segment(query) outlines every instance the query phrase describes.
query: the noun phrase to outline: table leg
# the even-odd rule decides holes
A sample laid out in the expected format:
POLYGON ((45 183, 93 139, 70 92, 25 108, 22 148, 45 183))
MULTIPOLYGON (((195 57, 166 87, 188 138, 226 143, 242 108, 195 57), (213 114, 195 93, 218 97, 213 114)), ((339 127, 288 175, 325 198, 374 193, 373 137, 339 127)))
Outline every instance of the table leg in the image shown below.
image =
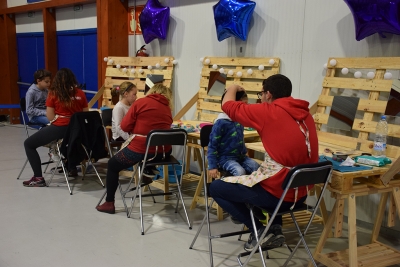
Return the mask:
POLYGON ((335 228, 334 233, 334 237, 341 237, 342 235, 343 218, 344 208, 344 199, 339 199, 335 202, 339 203, 337 205, 336 215, 335 228))
POLYGON ((388 210, 388 219, 387 226, 390 227, 394 227, 395 225, 396 207, 395 200, 393 194, 390 194, 390 198, 388 210))
POLYGON ((194 194, 190 208, 190 210, 193 210, 197 205, 197 199, 200 195, 203 189, 204 182, 203 177, 203 173, 201 173, 200 176, 200 178, 194 194))
POLYGON ((380 202, 378 208, 378 212, 375 221, 371 237, 371 243, 372 243, 377 240, 382 223, 382 221, 389 193, 382 193, 381 196, 380 202))
POLYGON ((357 239, 356 218, 356 205, 355 198, 356 198, 355 194, 351 194, 348 198, 348 227, 349 249, 349 267, 356 267, 358 266, 357 255, 357 239))
POLYGON ((393 191, 392 192, 395 203, 397 207, 397 212, 400 219, 400 187, 393 187, 393 191))
MULTIPOLYGON (((321 252, 324 246, 329 234, 330 233, 336 216, 336 212, 338 203, 338 201, 336 201, 332 210, 327 220, 323 230, 320 238, 315 248, 315 250, 313 254, 314 259, 318 260, 318 256, 321 252)), ((310 260, 308 266, 308 267, 312 267, 314 265, 313 264, 310 260)))

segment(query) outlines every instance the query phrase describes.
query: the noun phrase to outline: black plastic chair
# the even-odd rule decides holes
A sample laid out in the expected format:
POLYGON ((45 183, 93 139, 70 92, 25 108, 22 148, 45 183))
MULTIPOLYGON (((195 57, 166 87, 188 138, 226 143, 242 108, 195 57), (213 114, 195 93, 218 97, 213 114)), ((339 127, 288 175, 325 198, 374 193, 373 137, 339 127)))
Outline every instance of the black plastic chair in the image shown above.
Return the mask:
MULTIPOLYGON (((30 122, 26 114, 26 100, 25 98, 21 98, 20 101, 20 109, 21 117, 26 133, 27 138, 30 137, 29 130, 40 130, 41 128, 46 126, 47 125, 39 124, 34 124, 30 122)), ((17 179, 19 179, 28 162, 28 160, 27 158, 18 176, 17 175, 17 179)), ((43 162, 42 165, 47 165, 45 171, 44 171, 45 173, 47 169, 49 164, 53 162, 51 160, 50 157, 48 162, 43 162)))
POLYGON ((181 166, 183 171, 185 164, 186 154, 187 132, 182 129, 170 129, 166 130, 151 130, 147 136, 146 143, 146 152, 142 164, 138 164, 137 170, 139 171, 139 180, 134 195, 131 199, 131 207, 127 217, 131 215, 137 195, 139 199, 139 204, 141 224, 141 234, 144 235, 143 213, 142 204, 142 198, 150 196, 161 196, 177 194, 173 192, 142 194, 142 181, 144 168, 160 165, 172 165, 177 183, 176 182, 178 191, 175 213, 177 213, 178 209, 179 200, 181 200, 189 228, 192 229, 181 191, 181 187, 183 178, 183 173, 182 171, 180 177, 178 177, 175 166, 181 166), (180 146, 183 150, 181 159, 179 162, 173 155, 165 156, 161 160, 151 159, 149 157, 149 148, 156 146, 158 153, 163 153, 163 147, 164 145, 180 146))
MULTIPOLYGON (((302 242, 314 266, 317 266, 310 250, 304 238, 311 224, 316 213, 332 174, 333 167, 330 161, 319 162, 319 163, 299 165, 291 169, 287 175, 282 185, 283 193, 275 209, 273 210, 265 210, 270 214, 272 214, 266 227, 256 245, 251 252, 240 253, 237 259, 240 266, 247 266, 249 261, 256 251, 260 249, 260 245, 267 233, 275 217, 278 215, 290 214, 296 228, 299 234, 300 239, 283 266, 287 265, 301 243, 302 242), (294 215, 294 213, 298 211, 309 210, 309 206, 304 204, 300 207, 289 210, 280 210, 281 205, 289 189, 293 189, 298 187, 315 185, 316 184, 323 184, 320 196, 319 196, 309 220, 303 232, 301 231, 294 215), (240 259, 240 258, 249 255, 249 256, 243 264, 240 259)), ((253 213, 253 207, 250 207, 250 212, 254 229, 256 229, 253 213)), ((266 266, 264 259, 262 257, 262 262, 264 267, 266 266)), ((256 231, 254 236, 257 236, 256 231)))
POLYGON ((125 142, 123 141, 118 141, 112 140, 112 136, 111 135, 109 139, 107 136, 107 127, 113 126, 112 125, 112 115, 113 109, 109 108, 111 109, 106 109, 102 110, 101 116, 104 130, 105 135, 107 140, 106 141, 110 155, 110 159, 113 155, 112 150, 111 148, 115 147, 119 148, 125 142))
MULTIPOLYGON (((204 192, 204 196, 206 209, 206 213, 200 226, 189 248, 192 249, 194 244, 195 243, 200 232, 205 222, 207 221, 208 237, 209 248, 210 260, 210 266, 213 267, 213 259, 212 244, 211 240, 217 238, 221 238, 239 235, 239 241, 242 234, 250 233, 250 230, 244 230, 244 224, 242 230, 243 231, 239 231, 221 234, 215 235, 211 235, 210 222, 209 215, 209 211, 213 204, 214 200, 213 198, 208 205, 208 197, 211 197, 208 193, 208 189, 210 184, 207 180, 206 155, 205 151, 205 147, 207 147, 209 143, 209 137, 212 130, 213 125, 207 125, 202 127, 200 133, 200 143, 203 160, 203 172, 204 192)), ((220 171, 222 176, 228 176, 229 174, 225 172, 223 175, 220 169, 220 171)))

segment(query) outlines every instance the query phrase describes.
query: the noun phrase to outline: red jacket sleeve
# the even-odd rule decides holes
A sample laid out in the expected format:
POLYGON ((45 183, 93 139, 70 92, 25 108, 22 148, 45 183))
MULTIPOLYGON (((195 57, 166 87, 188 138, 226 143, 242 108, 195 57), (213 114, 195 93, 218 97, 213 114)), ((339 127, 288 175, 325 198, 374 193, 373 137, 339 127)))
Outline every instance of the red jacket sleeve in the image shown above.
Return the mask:
POLYGON ((266 116, 263 104, 246 104, 242 102, 236 101, 228 101, 222 106, 222 110, 232 119, 230 120, 238 122, 245 127, 251 127, 260 132, 264 128, 265 120, 266 116))

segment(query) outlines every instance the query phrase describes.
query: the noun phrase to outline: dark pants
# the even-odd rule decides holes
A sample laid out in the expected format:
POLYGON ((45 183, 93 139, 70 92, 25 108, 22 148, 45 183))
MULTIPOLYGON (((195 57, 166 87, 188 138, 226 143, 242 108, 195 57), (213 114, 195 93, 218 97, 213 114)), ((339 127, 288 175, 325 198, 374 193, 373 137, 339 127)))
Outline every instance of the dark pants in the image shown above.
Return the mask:
POLYGON ((35 177, 42 177, 41 159, 36 149, 41 146, 48 144, 53 141, 63 138, 66 132, 68 126, 57 126, 51 125, 40 129, 39 131, 35 133, 25 140, 24 145, 27 157, 30 164, 33 170, 35 177))
MULTIPOLYGON (((132 151, 126 147, 120 151, 116 154, 108 161, 108 165, 106 183, 107 192, 106 201, 109 202, 114 201, 115 197, 115 193, 118 187, 119 181, 119 172, 123 170, 133 166, 144 159, 145 154, 143 154, 132 151)), ((160 160, 163 156, 163 154, 158 154, 155 160, 160 160)), ((155 155, 148 155, 148 159, 153 157, 155 155)), ((171 154, 171 152, 166 153, 166 157, 171 154)))
MULTIPOLYGON (((241 184, 231 183, 225 182, 221 180, 214 180, 210 186, 210 194, 220 207, 232 216, 246 225, 249 229, 254 230, 251 221, 250 212, 246 205, 246 203, 268 210, 274 210, 280 200, 261 187, 261 185, 257 184, 252 187, 248 187, 241 184)), ((290 209, 293 204, 292 202, 283 202, 280 209, 281 211, 290 209)), ((277 224, 282 225, 282 216, 276 216, 272 224, 273 225, 277 224)), ((296 206, 302 204, 305 200, 307 196, 304 196, 296 201, 296 206)), ((263 225, 257 219, 256 222, 257 230, 263 225)))

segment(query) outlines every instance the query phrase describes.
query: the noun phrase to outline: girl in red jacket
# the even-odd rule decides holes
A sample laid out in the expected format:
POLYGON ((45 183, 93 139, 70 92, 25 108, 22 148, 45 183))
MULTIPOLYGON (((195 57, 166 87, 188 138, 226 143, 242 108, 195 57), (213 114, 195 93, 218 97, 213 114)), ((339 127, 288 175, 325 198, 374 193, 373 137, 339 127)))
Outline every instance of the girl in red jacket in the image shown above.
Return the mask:
MULTIPOLYGON (((133 103, 128 112, 124 117, 121 123, 121 129, 126 132, 135 135, 129 145, 120 151, 109 160, 108 165, 106 184, 107 192, 106 201, 101 205, 96 207, 98 211, 113 214, 115 213, 115 208, 114 201, 115 195, 119 182, 119 172, 122 170, 132 166, 144 159, 146 147, 146 138, 148 133, 154 129, 170 129, 172 122, 172 93, 170 89, 161 84, 155 84, 149 91, 146 97, 138 99, 133 103)), ((164 151, 167 156, 171 153, 172 146, 164 146, 164 151)), ((155 151, 155 147, 149 149, 149 156, 153 158, 155 151)), ((163 156, 163 151, 159 151, 156 158, 160 160, 163 156)))
MULTIPOLYGON (((74 74, 69 68, 61 68, 56 74, 51 85, 46 102, 46 116, 52 124, 43 128, 25 140, 24 145, 27 157, 35 175, 30 180, 22 182, 24 186, 33 187, 42 187, 47 184, 42 176, 41 161, 38 153, 36 149, 41 146, 48 144, 56 140, 62 139, 66 133, 70 118, 75 112, 88 111, 88 105, 86 97, 83 91, 77 88, 78 83, 74 74)), ((71 166, 70 167, 69 176, 77 176, 76 166, 71 166), (74 167, 76 168, 71 170, 74 167)))

